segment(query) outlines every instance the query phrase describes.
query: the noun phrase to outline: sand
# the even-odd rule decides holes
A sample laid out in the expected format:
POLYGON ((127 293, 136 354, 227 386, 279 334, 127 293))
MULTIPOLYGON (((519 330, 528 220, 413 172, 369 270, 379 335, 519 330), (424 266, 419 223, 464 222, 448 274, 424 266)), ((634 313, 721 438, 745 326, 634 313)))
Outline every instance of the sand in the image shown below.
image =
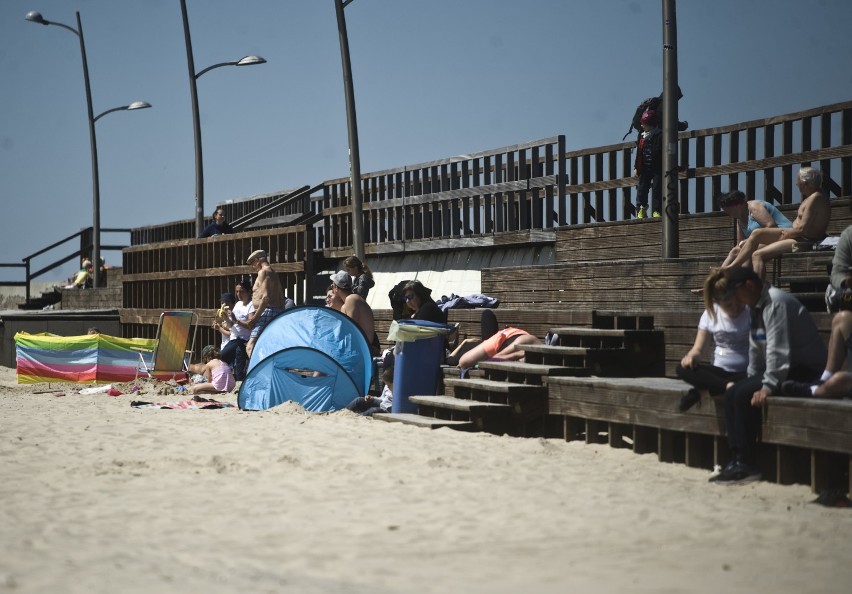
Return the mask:
POLYGON ((707 471, 658 462, 655 456, 562 440, 522 439, 389 424, 348 413, 310 414, 290 403, 269 411, 136 409, 130 406, 131 396, 79 395, 72 384, 17 386, 13 369, 0 370, 0 593, 299 592, 414 592, 563 593, 579 587, 611 592, 848 592, 852 578, 852 510, 820 507, 808 487, 757 483, 734 487, 709 485, 707 471))

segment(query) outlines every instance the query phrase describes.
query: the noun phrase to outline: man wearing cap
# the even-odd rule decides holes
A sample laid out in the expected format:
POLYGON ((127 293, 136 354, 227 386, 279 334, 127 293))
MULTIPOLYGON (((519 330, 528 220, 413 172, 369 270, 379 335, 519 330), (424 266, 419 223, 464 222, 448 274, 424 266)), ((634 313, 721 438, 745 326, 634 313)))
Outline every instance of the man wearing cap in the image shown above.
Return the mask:
POLYGON ((372 355, 377 356, 381 350, 378 338, 376 334, 373 311, 367 302, 359 295, 353 292, 353 285, 351 277, 344 269, 330 276, 333 294, 331 301, 331 306, 352 319, 362 330, 370 345, 372 355))
POLYGON ((250 316, 245 325, 251 329, 251 336, 245 348, 249 359, 258 338, 267 324, 285 309, 285 298, 283 289, 278 276, 269 264, 267 253, 263 250, 255 250, 246 261, 257 275, 253 287, 252 303, 256 309, 250 316))
POLYGON ((725 392, 725 425, 732 457, 730 463, 709 481, 719 484, 731 484, 760 479, 760 473, 753 465, 762 407, 767 398, 782 393, 782 384, 787 380, 811 382, 818 379, 826 361, 826 347, 812 318, 805 307, 792 295, 785 291, 764 283, 752 269, 740 267, 723 271, 725 285, 724 294, 751 308, 751 322, 748 376, 734 384, 725 392))

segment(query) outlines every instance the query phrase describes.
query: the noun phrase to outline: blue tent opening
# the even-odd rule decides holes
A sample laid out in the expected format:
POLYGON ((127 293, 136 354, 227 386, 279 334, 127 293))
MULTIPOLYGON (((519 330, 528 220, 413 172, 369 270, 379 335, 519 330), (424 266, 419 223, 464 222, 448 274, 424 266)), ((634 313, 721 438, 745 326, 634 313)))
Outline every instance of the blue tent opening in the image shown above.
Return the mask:
POLYGON ((360 328, 347 316, 327 307, 302 306, 285 311, 270 322, 256 342, 250 361, 247 375, 240 388, 238 400, 239 408, 245 410, 265 410, 287 401, 297 402, 310 412, 340 410, 355 398, 365 395, 369 389, 372 376, 372 358, 367 340, 360 328))

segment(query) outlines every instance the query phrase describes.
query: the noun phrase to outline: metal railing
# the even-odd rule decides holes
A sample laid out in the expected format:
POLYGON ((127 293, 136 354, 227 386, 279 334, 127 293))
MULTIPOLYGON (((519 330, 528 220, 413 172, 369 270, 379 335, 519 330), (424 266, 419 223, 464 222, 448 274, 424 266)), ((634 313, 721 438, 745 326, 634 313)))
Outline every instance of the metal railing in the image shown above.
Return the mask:
MULTIPOLYGON (((92 227, 87 227, 38 251, 23 258, 21 264, 15 263, 0 263, 1 268, 23 268, 25 279, 21 281, 0 281, 0 286, 25 286, 25 298, 30 301, 31 295, 31 282, 45 274, 71 261, 80 261, 83 256, 91 257, 93 242, 93 234, 92 227), (34 260, 73 240, 79 240, 79 248, 69 254, 62 256, 37 270, 32 270, 34 260)), ((131 233, 131 229, 123 228, 102 228, 101 233, 131 233)), ((115 250, 122 250, 127 245, 100 245, 101 252, 115 250)))

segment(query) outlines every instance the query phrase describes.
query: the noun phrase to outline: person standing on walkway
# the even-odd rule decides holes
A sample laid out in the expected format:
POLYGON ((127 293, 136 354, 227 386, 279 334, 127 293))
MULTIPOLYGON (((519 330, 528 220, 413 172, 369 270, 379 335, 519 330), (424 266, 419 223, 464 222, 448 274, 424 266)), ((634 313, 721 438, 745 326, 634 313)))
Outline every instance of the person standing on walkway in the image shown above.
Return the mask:
POLYGON ((648 217, 648 194, 650 189, 652 195, 651 210, 651 216, 657 218, 661 217, 662 207, 662 131, 658 124, 656 111, 649 110, 644 112, 641 118, 641 126, 643 130, 638 139, 637 154, 634 165, 634 175, 638 176, 637 195, 637 219, 643 219, 648 217))

